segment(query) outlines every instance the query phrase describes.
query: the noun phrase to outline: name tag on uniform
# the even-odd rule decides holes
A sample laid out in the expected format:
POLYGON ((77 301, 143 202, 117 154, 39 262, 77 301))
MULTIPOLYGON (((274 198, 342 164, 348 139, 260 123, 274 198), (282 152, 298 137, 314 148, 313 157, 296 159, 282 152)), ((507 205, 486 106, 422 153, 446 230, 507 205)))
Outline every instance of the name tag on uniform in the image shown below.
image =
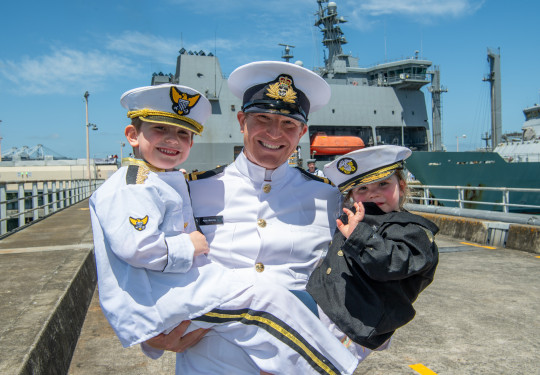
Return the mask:
POLYGON ((223 216, 209 216, 207 217, 196 217, 195 219, 196 223, 200 226, 205 225, 218 225, 223 224, 223 216))

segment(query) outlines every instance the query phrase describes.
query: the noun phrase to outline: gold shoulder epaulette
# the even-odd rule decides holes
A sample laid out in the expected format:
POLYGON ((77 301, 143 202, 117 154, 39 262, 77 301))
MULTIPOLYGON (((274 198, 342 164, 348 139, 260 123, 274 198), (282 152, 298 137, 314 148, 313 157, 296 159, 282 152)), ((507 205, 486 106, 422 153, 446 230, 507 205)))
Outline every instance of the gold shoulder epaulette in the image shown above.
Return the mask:
POLYGON ((143 165, 129 165, 127 170, 126 177, 126 183, 129 184, 143 184, 148 177, 148 175, 150 171, 151 170, 143 165))
POLYGON ((192 181, 199 180, 211 177, 216 175, 222 173, 226 166, 227 165, 223 165, 216 168, 212 170, 207 171, 195 172, 190 173, 187 177, 188 181, 192 181))
POLYGON ((334 186, 332 182, 327 178, 321 177, 314 175, 303 169, 299 167, 294 167, 298 170, 305 176, 313 180, 323 182, 330 185, 334 186))

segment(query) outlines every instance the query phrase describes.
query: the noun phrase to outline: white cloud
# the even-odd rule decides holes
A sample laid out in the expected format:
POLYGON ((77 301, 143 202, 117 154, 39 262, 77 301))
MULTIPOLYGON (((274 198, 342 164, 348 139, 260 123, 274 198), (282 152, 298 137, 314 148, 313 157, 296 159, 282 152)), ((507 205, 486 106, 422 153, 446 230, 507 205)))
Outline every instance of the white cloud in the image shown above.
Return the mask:
POLYGON ((355 7, 362 13, 372 16, 388 15, 427 16, 447 16, 458 17, 472 13, 479 9, 483 4, 485 0, 365 0, 360 5, 355 7))
POLYGON ((206 53, 213 52, 216 48, 220 51, 235 51, 241 47, 241 42, 220 38, 187 43, 183 43, 177 38, 165 38, 149 34, 144 34, 137 31, 127 31, 116 37, 109 36, 106 46, 109 50, 125 55, 132 56, 132 58, 139 58, 161 65, 165 65, 174 69, 178 52, 182 47, 189 51, 198 52, 202 50, 206 53))
POLYGON ((106 45, 107 49, 126 55, 148 59, 158 63, 174 64, 175 59, 178 48, 178 39, 169 39, 143 33, 136 31, 127 31, 118 36, 109 36, 106 45))
POLYGON ((180 5, 190 13, 205 14, 228 14, 241 12, 243 15, 247 12, 258 14, 262 12, 271 12, 274 16, 277 23, 281 23, 287 20, 295 20, 295 15, 304 14, 306 10, 315 12, 317 8, 317 3, 313 0, 295 0, 292 2, 289 0, 267 0, 263 1, 243 0, 228 1, 218 0, 200 0, 195 2, 191 0, 168 0, 169 4, 180 5))
POLYGON ((20 61, 0 60, 0 69, 3 76, 14 85, 13 90, 19 94, 64 94, 74 90, 80 90, 83 82, 85 86, 97 85, 114 76, 133 74, 136 69, 134 65, 126 58, 104 53, 100 51, 80 51, 68 48, 54 48, 50 54, 36 57, 23 57, 20 61))

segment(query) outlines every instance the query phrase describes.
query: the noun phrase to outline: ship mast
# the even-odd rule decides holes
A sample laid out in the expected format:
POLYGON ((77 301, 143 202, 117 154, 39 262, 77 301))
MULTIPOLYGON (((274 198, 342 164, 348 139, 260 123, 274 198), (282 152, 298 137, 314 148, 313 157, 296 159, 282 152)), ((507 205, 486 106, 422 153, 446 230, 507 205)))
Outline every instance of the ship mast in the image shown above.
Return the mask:
POLYGON ((482 80, 489 81, 491 89, 491 149, 493 150, 501 140, 502 130, 502 125, 501 114, 502 110, 501 97, 501 85, 500 62, 500 49, 496 53, 488 48, 487 53, 487 59, 490 65, 490 74, 482 80))
POLYGON ((335 2, 326 0, 317 0, 319 7, 319 11, 315 14, 319 17, 313 26, 318 26, 323 34, 323 44, 328 50, 328 56, 325 60, 325 68, 326 72, 332 72, 334 63, 337 60, 344 59, 347 55, 343 55, 342 45, 347 43, 339 24, 347 22, 343 17, 338 17, 337 10, 337 5, 335 2), (323 5, 324 3, 329 3, 325 8, 323 5))
POLYGON ((279 45, 285 47, 283 52, 282 57, 283 58, 285 62, 287 62, 294 57, 291 51, 291 48, 295 48, 296 47, 292 45, 279 43, 279 45))
POLYGON ((441 109, 441 93, 446 92, 448 90, 440 85, 440 73, 439 66, 434 66, 434 70, 431 72, 432 76, 432 81, 431 85, 428 89, 432 95, 432 151, 442 151, 442 132, 441 109))

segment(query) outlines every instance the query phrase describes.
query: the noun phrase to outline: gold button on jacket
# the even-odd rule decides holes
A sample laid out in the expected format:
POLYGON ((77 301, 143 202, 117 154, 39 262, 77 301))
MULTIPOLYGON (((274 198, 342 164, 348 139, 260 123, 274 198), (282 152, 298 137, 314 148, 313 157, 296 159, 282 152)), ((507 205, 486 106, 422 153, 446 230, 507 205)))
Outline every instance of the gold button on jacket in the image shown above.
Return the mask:
POLYGON ((261 263, 256 263, 255 266, 256 271, 260 273, 264 271, 264 265, 261 263))
POLYGON ((263 228, 266 227, 266 221, 263 219, 258 219, 257 223, 259 227, 263 228))
POLYGON ((268 193, 270 192, 272 187, 271 186, 270 184, 265 184, 263 187, 263 191, 264 193, 268 193))

